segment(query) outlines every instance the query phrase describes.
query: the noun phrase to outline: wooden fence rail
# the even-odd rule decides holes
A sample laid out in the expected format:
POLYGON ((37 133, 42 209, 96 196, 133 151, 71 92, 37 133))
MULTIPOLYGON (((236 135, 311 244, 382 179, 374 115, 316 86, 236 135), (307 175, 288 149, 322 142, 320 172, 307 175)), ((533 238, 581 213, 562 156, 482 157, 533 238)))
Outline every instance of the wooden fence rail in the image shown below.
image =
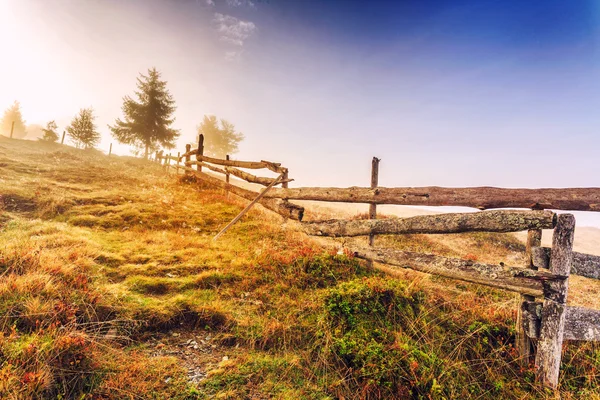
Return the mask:
POLYGON ((198 181, 224 190, 251 201, 250 205, 223 229, 221 234, 244 214, 256 202, 286 218, 302 222, 304 208, 288 200, 305 200, 370 204, 369 219, 314 221, 301 223, 301 228, 309 235, 336 237, 368 236, 370 247, 356 246, 350 249, 355 257, 388 265, 392 268, 407 268, 444 277, 493 287, 521 294, 521 306, 518 311, 516 343, 525 365, 534 354, 538 378, 546 387, 557 388, 563 340, 600 340, 600 311, 566 306, 569 275, 574 274, 600 279, 600 257, 572 252, 575 218, 570 214, 556 214, 550 210, 600 211, 600 188, 546 189, 509 189, 490 187, 452 188, 435 187, 405 188, 378 188, 379 158, 372 158, 371 188, 354 187, 348 188, 288 188, 289 170, 280 164, 267 161, 241 161, 204 156, 204 137, 200 134, 196 150, 186 144, 186 151, 176 157, 157 152, 155 158, 156 162, 164 162, 165 166, 195 177, 198 181), (479 231, 492 232, 507 232, 528 231, 526 247, 526 264, 520 267, 480 263, 466 260, 382 248, 372 247, 374 235, 407 234, 448 234, 479 231), (529 210, 500 210, 426 215, 407 218, 377 219, 376 204, 389 204, 419 206, 464 206, 483 210, 501 208, 524 208, 529 210), (251 183, 267 186, 261 193, 236 186, 229 181, 231 175, 251 183), (253 175, 240 169, 267 169, 280 175, 277 179, 253 175), (552 248, 541 247, 542 229, 554 229, 552 248), (202 172, 202 167, 224 175, 225 181, 202 172), (532 345, 532 341, 537 341, 537 349, 532 345), (280 183, 283 188, 273 188, 280 183))
POLYGON ((508 189, 492 187, 454 188, 433 187, 395 188, 378 187, 374 189, 362 187, 338 188, 304 187, 287 189, 274 189, 265 197, 293 200, 306 200, 332 202, 385 204, 423 206, 460 206, 476 208, 480 210, 503 208, 549 209, 579 211, 600 211, 600 188, 546 189, 508 189))
MULTIPOLYGON (((600 256, 591 255, 575 252, 573 252, 573 258, 571 270, 571 274, 574 274, 590 278, 600 279, 600 256)), ((536 247, 532 249, 532 262, 535 267, 549 269, 551 257, 552 248, 542 247, 536 247)))
POLYGON ((475 283, 533 296, 541 296, 552 289, 549 283, 555 281, 562 281, 564 277, 541 271, 527 270, 522 268, 479 263, 467 260, 443 257, 430 254, 415 253, 390 249, 353 247, 351 249, 355 257, 367 260, 372 260, 385 264, 406 269, 410 269, 468 282, 475 283))
POLYGON ((348 237, 378 234, 444 234, 470 232, 515 232, 533 229, 553 229, 556 222, 556 214, 550 211, 527 211, 498 210, 470 213, 456 213, 416 216, 415 217, 361 220, 335 220, 312 222, 305 222, 304 227, 308 234, 317 236, 348 237))

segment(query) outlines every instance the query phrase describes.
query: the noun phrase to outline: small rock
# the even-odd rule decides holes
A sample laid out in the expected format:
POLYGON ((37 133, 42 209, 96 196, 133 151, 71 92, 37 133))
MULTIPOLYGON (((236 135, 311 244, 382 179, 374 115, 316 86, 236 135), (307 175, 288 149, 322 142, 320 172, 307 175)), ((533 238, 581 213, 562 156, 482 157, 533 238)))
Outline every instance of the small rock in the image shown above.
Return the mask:
POLYGON ((229 359, 229 357, 227 356, 223 356, 222 361, 228 361, 229 359))
POLYGON ((163 381, 168 384, 172 379, 173 378, 169 377, 163 381))

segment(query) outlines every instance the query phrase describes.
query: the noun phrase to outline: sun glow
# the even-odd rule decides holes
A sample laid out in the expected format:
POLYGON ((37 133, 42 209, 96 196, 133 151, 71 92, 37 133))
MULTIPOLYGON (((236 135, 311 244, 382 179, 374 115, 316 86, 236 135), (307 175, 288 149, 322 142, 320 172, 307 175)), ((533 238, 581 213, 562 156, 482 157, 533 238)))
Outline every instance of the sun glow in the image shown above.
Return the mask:
POLYGON ((40 14, 28 1, 0 0, 0 48, 3 56, 0 65, 0 112, 16 100, 20 101, 26 124, 37 123, 43 124, 48 120, 57 118, 54 115, 64 104, 64 85, 61 89, 60 77, 64 74, 60 72, 59 63, 68 63, 68 60, 57 60, 47 29, 48 22, 40 14))

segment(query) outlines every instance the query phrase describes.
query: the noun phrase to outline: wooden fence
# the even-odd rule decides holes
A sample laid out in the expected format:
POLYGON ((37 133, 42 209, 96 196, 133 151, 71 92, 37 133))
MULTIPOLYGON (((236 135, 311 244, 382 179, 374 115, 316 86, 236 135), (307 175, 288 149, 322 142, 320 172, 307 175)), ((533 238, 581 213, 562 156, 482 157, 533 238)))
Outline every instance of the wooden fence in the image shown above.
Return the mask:
MULTIPOLYGON (((166 168, 194 176, 201 181, 244 198, 252 202, 244 212, 255 202, 287 218, 301 222, 304 231, 309 235, 333 237, 369 236, 369 246, 355 247, 351 249, 355 257, 388 265, 394 268, 406 268, 519 293, 522 297, 517 320, 517 346, 525 365, 534 359, 538 380, 548 387, 557 388, 560 366, 563 340, 600 341, 600 310, 566 306, 569 276, 574 274, 596 279, 600 279, 600 257, 573 252, 575 217, 570 214, 557 214, 551 210, 600 211, 600 188, 546 189, 508 189, 488 187, 458 188, 429 187, 391 188, 378 187, 379 159, 373 157, 371 187, 331 188, 312 187, 288 188, 289 171, 278 163, 263 161, 254 162, 212 158, 204 155, 204 137, 200 135, 197 148, 193 149, 187 144, 185 153, 176 155, 156 153, 155 161, 164 164, 166 168), (459 259, 374 247, 374 236, 381 234, 447 234, 478 231, 493 232, 509 232, 528 231, 526 246, 526 266, 494 265, 459 259), (354 220, 338 219, 314 222, 302 222, 305 209, 289 200, 307 200, 370 204, 369 220, 354 220), (477 208, 479 212, 438 214, 404 218, 376 219, 376 204, 389 204, 423 206, 463 206, 477 208), (260 193, 237 186, 230 182, 231 175, 251 183, 266 186, 260 193), (238 168, 257 170, 266 169, 279 174, 278 178, 259 177, 238 168), (542 229, 553 229, 552 248, 541 247, 542 229), (225 175, 225 181, 202 172, 203 168, 225 175), (481 211, 500 208, 521 208, 527 210, 503 210, 481 211)), ((225 228, 239 219, 240 215, 225 228)))

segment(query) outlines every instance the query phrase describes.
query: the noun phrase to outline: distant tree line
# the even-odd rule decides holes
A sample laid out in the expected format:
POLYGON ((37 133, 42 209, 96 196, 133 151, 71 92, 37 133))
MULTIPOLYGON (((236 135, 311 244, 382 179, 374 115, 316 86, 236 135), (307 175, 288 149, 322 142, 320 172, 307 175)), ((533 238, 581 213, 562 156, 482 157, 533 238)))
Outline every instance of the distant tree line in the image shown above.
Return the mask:
MULTIPOLYGON (((176 109, 175 102, 167 87, 167 82, 161 79, 161 73, 155 68, 150 68, 146 74, 141 74, 137 79, 137 89, 132 96, 124 96, 122 108, 123 117, 116 119, 114 124, 108 126, 113 137, 120 143, 133 146, 136 154, 146 157, 160 148, 173 149, 180 135, 180 131, 172 127, 175 121, 174 113, 176 109)), ((216 157, 223 157, 237 152, 239 143, 243 140, 244 135, 236 131, 234 125, 225 119, 218 119, 213 115, 205 115, 202 121, 197 127, 197 133, 205 136, 206 154, 216 157)), ((35 132, 39 140, 56 143, 59 139, 58 126, 55 120, 47 122, 45 127, 37 125, 26 126, 21 111, 20 103, 16 101, 5 111, 0 123, 0 133, 9 137, 12 131, 12 138, 23 138, 29 133, 28 129, 35 132)), ((95 123, 96 117, 92 108, 82 108, 65 129, 75 146, 86 149, 96 147, 102 138, 95 123)))

